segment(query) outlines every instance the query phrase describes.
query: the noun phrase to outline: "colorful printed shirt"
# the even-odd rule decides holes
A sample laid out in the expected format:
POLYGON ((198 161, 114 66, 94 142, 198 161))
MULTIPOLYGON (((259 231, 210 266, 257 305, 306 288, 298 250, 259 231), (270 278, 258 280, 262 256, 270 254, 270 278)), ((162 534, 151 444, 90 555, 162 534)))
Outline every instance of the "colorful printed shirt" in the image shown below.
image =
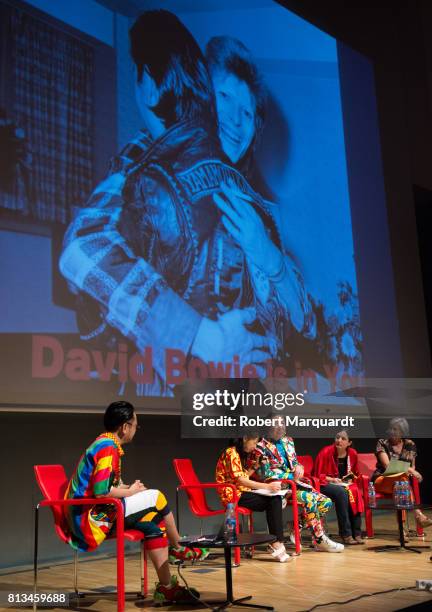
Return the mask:
MULTIPOLYGON (((82 456, 66 490, 65 499, 75 499, 107 496, 112 486, 118 486, 121 481, 121 457, 124 453, 119 443, 113 438, 112 434, 102 434, 89 446, 82 456)), ((100 504, 91 506, 70 506, 65 509, 65 515, 70 535, 69 544, 77 550, 88 551, 97 548, 109 534, 113 527, 116 517, 115 505, 100 504)))
POLYGON ((248 467, 254 467, 258 462, 258 467, 251 478, 262 481, 285 479, 293 479, 293 471, 298 462, 293 439, 286 436, 276 442, 262 438, 257 445, 256 449, 250 456, 248 463, 248 467))
MULTIPOLYGON (((218 460, 216 467, 216 483, 226 483, 235 484, 237 489, 237 495, 240 496, 243 491, 250 491, 250 488, 237 484, 237 479, 241 477, 249 478, 248 474, 243 466, 240 455, 235 447, 228 447, 221 455, 218 460)), ((233 490, 229 487, 219 490, 219 495, 224 506, 225 505, 233 501, 233 490)))
POLYGON ((407 438, 403 438, 403 445, 400 453, 396 453, 393 448, 389 439, 379 439, 377 443, 375 454, 377 457, 377 462, 375 471, 371 478, 374 480, 383 473, 384 473, 386 468, 384 467, 378 458, 378 453, 384 452, 390 460, 394 459, 407 462, 412 466, 417 454, 416 443, 412 440, 407 438))

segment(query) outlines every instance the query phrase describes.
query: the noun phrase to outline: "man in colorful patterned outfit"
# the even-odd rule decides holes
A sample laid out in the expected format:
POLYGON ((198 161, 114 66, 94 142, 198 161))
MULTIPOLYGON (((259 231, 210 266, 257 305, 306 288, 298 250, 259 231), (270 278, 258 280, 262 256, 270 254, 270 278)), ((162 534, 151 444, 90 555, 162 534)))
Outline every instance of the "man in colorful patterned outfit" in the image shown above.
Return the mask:
MULTIPOLYGON (((105 412, 104 421, 105 430, 84 452, 68 485, 64 499, 76 499, 100 497, 110 497, 122 500, 124 508, 125 528, 140 530, 146 535, 146 546, 160 581, 153 596, 156 603, 190 603, 196 601, 185 588, 178 585, 176 577, 170 574, 168 559, 168 541, 170 545, 170 560, 175 561, 202 559, 209 553, 204 549, 189 549, 179 545, 180 538, 165 496, 161 491, 154 489, 147 489, 141 481, 137 480, 131 485, 123 484, 121 477, 121 460, 124 453, 122 446, 132 440, 137 430, 137 417, 131 404, 121 401, 110 404, 105 412)), ((89 506, 76 505, 67 507, 65 514, 70 545, 77 550, 90 551, 98 547, 115 528, 116 516, 115 507, 107 504, 89 506)))
MULTIPOLYGON (((303 507, 302 514, 302 526, 308 527, 311 532, 315 550, 327 552, 340 552, 344 549, 343 545, 332 541, 325 533, 322 524, 321 517, 332 507, 332 500, 317 491, 308 483, 302 480, 304 469, 297 458, 293 439, 286 435, 285 424, 273 426, 269 432, 269 439, 262 438, 258 444, 255 452, 250 461, 250 465, 255 467, 255 472, 251 477, 261 481, 269 481, 285 479, 294 479, 297 485, 297 501, 303 507)), ((294 537, 291 533, 290 539, 294 542, 294 537)))

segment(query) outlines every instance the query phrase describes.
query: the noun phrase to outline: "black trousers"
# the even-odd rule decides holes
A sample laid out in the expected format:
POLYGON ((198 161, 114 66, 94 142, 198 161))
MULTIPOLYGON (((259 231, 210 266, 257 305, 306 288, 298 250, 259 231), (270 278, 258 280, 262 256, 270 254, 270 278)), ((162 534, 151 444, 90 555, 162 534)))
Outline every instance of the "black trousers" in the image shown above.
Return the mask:
POLYGON ((275 536, 279 542, 283 542, 284 536, 283 531, 282 508, 282 499, 280 495, 270 496, 262 495, 248 491, 241 494, 238 504, 240 506, 257 512, 265 511, 269 532, 270 534, 275 536))
POLYGON ((330 483, 326 485, 321 485, 320 491, 334 502, 338 522, 339 532, 342 537, 352 536, 355 537, 361 535, 361 513, 353 514, 345 487, 330 483))

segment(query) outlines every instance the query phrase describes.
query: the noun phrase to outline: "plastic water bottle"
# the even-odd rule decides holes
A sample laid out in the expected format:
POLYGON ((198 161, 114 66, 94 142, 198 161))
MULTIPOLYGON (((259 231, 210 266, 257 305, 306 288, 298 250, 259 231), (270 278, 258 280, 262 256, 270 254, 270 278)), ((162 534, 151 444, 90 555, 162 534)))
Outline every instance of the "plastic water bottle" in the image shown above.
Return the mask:
POLYGON ((403 496, 403 507, 407 509, 412 509, 413 505, 411 497, 411 492, 409 483, 405 480, 402 484, 403 496))
POLYGON ((397 481, 394 483, 393 492, 393 501, 396 508, 402 508, 403 506, 403 497, 402 492, 401 481, 397 481))
POLYGON ((368 504, 370 508, 376 508, 376 494, 373 482, 371 481, 370 480, 368 487, 368 504))
POLYGON ((236 541, 237 537, 236 536, 236 518, 235 511, 233 503, 228 503, 226 509, 224 527, 224 540, 227 542, 231 542, 236 541))

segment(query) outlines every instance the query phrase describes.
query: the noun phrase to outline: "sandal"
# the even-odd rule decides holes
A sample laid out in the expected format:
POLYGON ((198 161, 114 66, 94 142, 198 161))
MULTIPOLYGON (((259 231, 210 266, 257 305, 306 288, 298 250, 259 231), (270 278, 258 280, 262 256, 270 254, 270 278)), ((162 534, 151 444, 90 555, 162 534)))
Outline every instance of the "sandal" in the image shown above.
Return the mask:
POLYGON ((280 562, 283 563, 287 562, 292 559, 291 558, 289 554, 287 554, 285 547, 283 545, 276 549, 271 545, 268 546, 268 551, 271 555, 272 557, 276 559, 280 562))
POLYGON ((432 526, 432 520, 422 513, 418 512, 417 514, 416 512, 416 522, 420 527, 425 528, 432 526))
POLYGON ((354 539, 351 535, 349 536, 344 536, 342 537, 344 545, 357 545, 358 543, 356 539, 354 539))

